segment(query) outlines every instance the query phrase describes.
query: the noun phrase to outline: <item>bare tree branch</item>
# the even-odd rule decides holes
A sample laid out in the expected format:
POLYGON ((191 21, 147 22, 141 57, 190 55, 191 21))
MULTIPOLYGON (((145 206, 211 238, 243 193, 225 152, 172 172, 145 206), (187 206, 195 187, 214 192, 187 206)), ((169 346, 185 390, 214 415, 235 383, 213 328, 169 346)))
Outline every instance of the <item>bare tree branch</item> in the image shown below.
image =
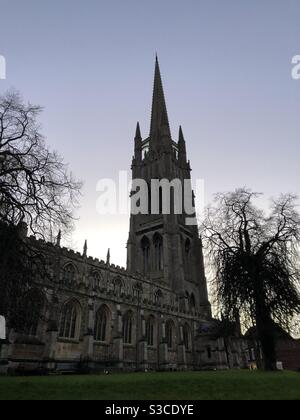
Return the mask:
POLYGON ((0 312, 8 318, 9 324, 17 328, 25 313, 22 306, 38 310, 39 305, 29 305, 24 303, 24 296, 31 296, 30 290, 37 287, 37 277, 43 275, 44 279, 48 278, 47 259, 40 251, 36 249, 22 232, 22 226, 26 225, 30 233, 39 238, 50 240, 60 231, 66 232, 72 228, 74 217, 74 210, 78 205, 81 183, 75 180, 67 165, 57 152, 49 150, 41 133, 38 118, 41 112, 41 107, 24 103, 19 94, 15 92, 9 92, 0 97, 0 312))
POLYGON ((272 201, 271 211, 269 216, 254 206, 253 201, 260 195, 245 188, 241 188, 232 193, 218 194, 216 198, 216 207, 208 209, 206 218, 202 227, 202 235, 207 254, 215 273, 213 284, 216 294, 220 311, 225 319, 236 321, 237 313, 247 325, 255 323, 264 352, 265 367, 272 369, 276 360, 273 330, 275 321, 287 330, 295 315, 300 313, 299 283, 300 279, 299 262, 300 218, 296 203, 297 197, 293 195, 283 195, 277 200, 272 201))

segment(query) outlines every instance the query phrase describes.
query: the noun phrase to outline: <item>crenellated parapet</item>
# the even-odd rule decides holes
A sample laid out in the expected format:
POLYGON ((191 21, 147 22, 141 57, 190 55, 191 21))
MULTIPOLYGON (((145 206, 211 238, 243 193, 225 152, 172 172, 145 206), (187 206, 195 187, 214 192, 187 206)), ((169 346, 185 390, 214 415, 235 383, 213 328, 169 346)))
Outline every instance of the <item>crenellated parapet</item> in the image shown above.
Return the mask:
MULTIPOLYGON (((200 316, 200 312, 197 311, 195 307, 190 307, 185 297, 175 293, 167 285, 163 285, 159 282, 155 283, 146 276, 140 273, 132 274, 123 267, 80 253, 66 247, 51 243, 31 236, 29 240, 33 243, 35 248, 39 249, 46 256, 46 260, 49 261, 49 272, 51 273, 53 284, 58 290, 62 290, 66 293, 75 295, 78 293, 97 299, 109 299, 117 304, 119 303, 142 307, 147 310, 154 310, 162 313, 181 314, 188 316, 200 316)), ((45 286, 49 287, 49 283, 45 281, 45 286)))

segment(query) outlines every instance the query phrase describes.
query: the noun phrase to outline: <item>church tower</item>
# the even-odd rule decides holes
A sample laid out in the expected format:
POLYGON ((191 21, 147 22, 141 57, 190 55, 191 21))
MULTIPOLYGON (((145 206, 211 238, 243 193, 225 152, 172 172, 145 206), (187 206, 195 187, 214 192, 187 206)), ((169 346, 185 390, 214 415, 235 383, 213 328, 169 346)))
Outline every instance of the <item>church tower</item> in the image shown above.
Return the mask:
MULTIPOLYGON (((178 295, 183 309, 187 305, 192 305, 206 318, 211 318, 211 308, 208 300, 207 285, 204 268, 202 245, 197 226, 195 213, 187 215, 185 210, 184 199, 186 192, 190 192, 191 208, 194 204, 194 194, 192 190, 190 163, 187 159, 186 144, 182 128, 179 128, 179 137, 176 143, 172 138, 158 59, 156 57, 150 133, 147 138, 143 140, 139 123, 138 122, 134 141, 135 149, 132 165, 132 180, 144 180, 148 185, 147 211, 136 212, 131 214, 127 264, 129 272, 142 274, 154 284, 170 289, 178 295), (162 180, 169 182, 169 189, 162 187, 162 180), (157 193, 157 205, 155 204, 154 193, 157 193), (165 207, 165 201, 170 202, 169 207, 165 207), (193 224, 186 222, 193 219, 193 224), (156 189, 152 186, 154 181, 156 189)), ((138 190, 132 192, 133 198, 138 190)))

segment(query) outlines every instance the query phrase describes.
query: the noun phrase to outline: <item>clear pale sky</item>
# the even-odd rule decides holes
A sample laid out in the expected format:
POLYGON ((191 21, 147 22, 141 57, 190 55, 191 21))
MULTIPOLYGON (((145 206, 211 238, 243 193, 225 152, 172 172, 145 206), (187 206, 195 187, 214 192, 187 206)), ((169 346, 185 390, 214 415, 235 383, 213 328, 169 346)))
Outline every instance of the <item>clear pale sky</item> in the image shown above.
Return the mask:
POLYGON ((140 120, 143 137, 149 132, 155 51, 159 54, 173 138, 177 139, 179 123, 183 125, 194 178, 204 178, 206 188, 206 203, 211 202, 213 192, 229 190, 246 185, 271 197, 283 192, 299 192, 300 81, 291 79, 292 57, 300 53, 300 0, 147 0, 0 0, 0 54, 5 56, 7 63, 7 81, 0 80, 0 93, 11 87, 20 90, 25 99, 44 106, 42 125, 48 144, 63 155, 76 176, 85 182, 73 244, 76 249, 82 250, 84 240, 88 238, 89 254, 105 260, 108 246, 111 248, 112 262, 125 265, 128 228, 127 217, 100 217, 96 211, 96 184, 99 178, 117 178, 119 170, 129 170, 133 151, 133 140, 136 122, 140 120))

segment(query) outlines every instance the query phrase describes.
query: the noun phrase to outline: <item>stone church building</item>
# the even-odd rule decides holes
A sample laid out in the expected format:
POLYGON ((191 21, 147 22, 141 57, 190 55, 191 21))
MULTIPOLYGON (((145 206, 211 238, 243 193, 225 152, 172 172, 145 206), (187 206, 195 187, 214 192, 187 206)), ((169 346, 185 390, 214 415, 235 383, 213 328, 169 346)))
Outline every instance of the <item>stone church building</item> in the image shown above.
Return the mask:
MULTIPOLYGON (((98 372, 123 370, 130 371, 222 369, 247 366, 238 331, 236 336, 225 340, 219 332, 219 322, 213 319, 209 301, 204 266, 202 245, 196 225, 189 226, 185 224, 186 214, 163 214, 159 210, 158 214, 131 214, 127 251, 128 255, 127 269, 111 265, 109 253, 106 262, 88 257, 86 243, 82 254, 61 247, 60 234, 55 245, 28 237, 47 258, 51 280, 39 279, 43 287, 44 314, 23 332, 9 331, 6 342, 2 342, 0 364, 11 370, 42 370, 65 371, 85 370, 98 372)), ((146 139, 142 138, 139 123, 134 140, 135 147, 132 168, 133 179, 141 178, 149 184, 152 179, 171 179, 191 180, 191 168, 188 160, 185 139, 180 127, 178 142, 172 139, 158 60, 156 60, 150 133, 146 139)))

